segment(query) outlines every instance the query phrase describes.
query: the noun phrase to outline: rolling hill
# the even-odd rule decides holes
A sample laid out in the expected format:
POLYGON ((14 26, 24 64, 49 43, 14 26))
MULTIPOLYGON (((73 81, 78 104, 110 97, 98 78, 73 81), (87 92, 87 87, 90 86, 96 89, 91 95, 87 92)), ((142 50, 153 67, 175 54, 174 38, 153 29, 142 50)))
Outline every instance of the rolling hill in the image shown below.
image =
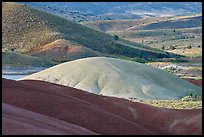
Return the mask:
POLYGON ((153 18, 149 18, 135 19, 127 20, 129 19, 125 20, 114 20, 98 21, 94 21, 84 22, 80 23, 88 27, 105 32, 118 31, 123 31, 131 28, 135 26, 141 26, 145 24, 150 24, 157 21, 157 20, 164 21, 162 20, 167 20, 170 18, 164 17, 157 17, 153 18))
POLYGON ((202 14, 197 14, 193 15, 190 15, 170 17, 158 17, 146 18, 135 20, 122 20, 104 21, 86 22, 82 24, 94 29, 106 32, 112 35, 116 35, 126 40, 141 43, 147 46, 163 50, 169 52, 182 55, 187 55, 189 51, 196 54, 199 53, 202 57, 201 51, 202 53, 202 14), (193 47, 190 49, 188 49, 188 46, 193 47))
POLYGON ((107 20, 108 18, 106 17, 98 16, 90 13, 84 12, 79 11, 70 9, 61 2, 58 4, 55 2, 20 2, 18 3, 23 4, 32 8, 45 12, 53 14, 69 20, 76 22, 92 21, 99 20, 107 20))
POLYGON ((194 15, 179 16, 171 17, 159 17, 145 18, 133 20, 118 20, 100 21, 94 21, 80 23, 94 29, 106 32, 126 31, 145 30, 167 29, 189 28, 198 27, 202 27, 202 15, 198 14, 194 15))
POLYGON ((22 80, 30 79, 33 80, 40 80, 72 87, 93 93, 129 99, 134 98, 143 100, 170 99, 176 100, 188 95, 190 91, 194 92, 199 95, 202 95, 201 88, 194 85, 169 73, 154 67, 139 63, 117 59, 104 57, 93 57, 91 58, 81 59, 61 64, 37 73, 28 76, 21 79, 22 80))
POLYGON ((28 55, 21 54, 21 53, 7 51, 3 51, 5 52, 2 52, 2 66, 25 66, 42 67, 50 67, 56 65, 58 64, 55 62, 44 59, 41 59, 41 58, 28 55))
POLYGON ((88 135, 86 134, 92 135, 96 135, 98 134, 91 131, 73 124, 48 116, 33 112, 26 109, 24 109, 17 107, 13 105, 2 103, 2 112, 3 116, 2 117, 3 125, 2 129, 3 133, 3 135, 71 135, 75 134, 82 135, 88 135))
POLYGON ((29 6, 33 8, 39 9, 65 18, 70 20, 82 22, 86 21, 103 20, 114 20, 131 19, 135 19, 145 17, 153 17, 172 16, 181 15, 192 14, 201 13, 202 9, 202 3, 200 2, 118 2, 64 2, 20 2, 22 3, 29 6))
MULTIPOLYGON (((171 57, 171 54, 152 48, 150 48, 142 44, 136 43, 128 43, 128 41, 121 39, 114 39, 114 36, 98 31, 89 28, 77 23, 72 22, 60 17, 47 13, 27 7, 27 6, 14 3, 10 3, 4 2, 2 5, 3 10, 2 17, 2 38, 3 48, 7 50, 15 49, 15 51, 31 55, 35 52, 37 57, 43 57, 42 54, 38 54, 38 50, 43 51, 47 50, 50 51, 46 54, 46 58, 52 56, 52 47, 51 45, 50 47, 51 49, 47 49, 49 46, 45 46, 57 40, 62 39, 70 42, 74 49, 79 49, 82 47, 86 47, 82 49, 90 49, 89 54, 92 50, 95 51, 90 54, 92 55, 86 54, 82 57, 91 56, 95 54, 96 57, 100 54, 103 56, 108 56, 117 57, 124 56, 130 58, 138 57, 148 59, 158 58, 171 57), (42 49, 44 45, 46 49, 42 49), (49 53, 51 53, 51 55, 47 55, 49 53)), ((65 60, 60 61, 66 61, 74 58, 65 57, 65 60)), ((84 54, 84 50, 79 50, 78 55, 82 52, 83 56, 84 54)), ((77 57, 77 56, 73 59, 81 58, 81 56, 77 57)), ((65 48, 69 48, 66 45, 65 48)), ((60 50, 63 52, 65 50, 60 50)), ((55 58, 60 58, 59 56, 55 58)), ((57 54, 60 55, 61 53, 57 54)))
POLYGON ((55 41, 45 45, 40 48, 36 51, 35 51, 30 55, 36 56, 40 56, 47 59, 50 59, 57 62, 64 61, 74 60, 80 58, 96 56, 102 56, 102 54, 98 52, 85 47, 80 45, 74 44, 69 41, 63 39, 59 39, 55 41))
POLYGON ((175 19, 164 21, 158 21, 157 23, 153 23, 146 25, 143 26, 138 28, 137 27, 135 28, 130 28, 134 30, 135 29, 145 30, 160 29, 172 29, 185 28, 202 27, 202 16, 199 15, 199 16, 188 17, 188 16, 185 18, 181 18, 175 19))
POLYGON ((178 134, 185 135, 189 134, 196 135, 202 135, 202 109, 181 110, 161 108, 117 98, 97 95, 68 87, 36 80, 31 80, 17 81, 2 79, 2 135, 13 134, 87 134, 116 135, 168 135, 172 134, 174 135, 178 134))

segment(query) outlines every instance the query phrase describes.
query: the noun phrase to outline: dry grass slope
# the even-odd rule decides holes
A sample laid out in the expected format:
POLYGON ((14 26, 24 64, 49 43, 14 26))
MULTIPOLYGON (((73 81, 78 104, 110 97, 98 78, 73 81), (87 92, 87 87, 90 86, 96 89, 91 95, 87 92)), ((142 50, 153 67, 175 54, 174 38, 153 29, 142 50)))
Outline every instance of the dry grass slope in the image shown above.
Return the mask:
POLYGON ((57 64, 57 63, 36 57, 31 56, 22 54, 20 53, 12 52, 4 51, 6 52, 2 52, 2 65, 5 66, 3 65, 10 66, 28 66, 43 67, 47 67, 52 66, 57 64))
POLYGON ((2 17, 2 28, 3 26, 2 34, 2 38, 3 48, 10 50, 13 48, 17 51, 28 54, 32 54, 33 52, 37 52, 45 45, 55 41, 59 39, 64 39, 71 42, 71 43, 75 43, 78 48, 83 46, 91 50, 96 51, 104 55, 114 56, 117 57, 121 56, 125 56, 129 58, 139 57, 144 58, 155 58, 170 57, 164 51, 155 52, 153 48, 151 52, 147 51, 147 47, 141 48, 141 44, 135 43, 130 45, 125 44, 119 40, 115 40, 113 36, 102 32, 91 29, 80 24, 69 21, 60 17, 43 12, 33 9, 26 7, 28 6, 21 5, 14 3, 2 3, 3 8, 2 17), (137 45, 139 45, 139 49, 138 50, 137 45), (146 52, 143 54, 142 52, 146 52))

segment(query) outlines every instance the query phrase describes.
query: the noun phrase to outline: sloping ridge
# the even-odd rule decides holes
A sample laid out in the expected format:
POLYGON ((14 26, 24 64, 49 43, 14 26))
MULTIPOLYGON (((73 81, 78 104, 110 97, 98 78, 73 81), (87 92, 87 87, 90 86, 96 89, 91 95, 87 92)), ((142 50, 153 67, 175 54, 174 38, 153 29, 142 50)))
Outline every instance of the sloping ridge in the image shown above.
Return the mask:
POLYGON ((2 106, 2 111, 3 117, 2 115, 3 127, 3 134, 6 135, 70 135, 74 134, 83 135, 88 135, 97 134, 87 129, 62 121, 58 119, 37 113, 24 109, 3 103, 2 106))
MULTIPOLYGON (((131 134, 135 135, 164 134, 202 134, 202 109, 194 110, 179 110, 158 108, 147 105, 126 100, 112 97, 101 96, 86 92, 81 91, 76 89, 59 85, 41 81, 17 81, 2 79, 2 103, 7 104, 7 106, 3 105, 3 117, 2 134, 7 134, 6 130, 10 130, 10 134, 14 134, 19 131, 18 127, 11 125, 12 129, 9 129, 8 124, 5 120, 5 112, 8 112, 8 105, 18 107, 19 111, 15 111, 16 108, 11 107, 11 112, 8 118, 12 121, 12 113, 18 112, 16 117, 20 116, 22 119, 31 118, 29 123, 30 125, 34 126, 36 121, 32 121, 42 117, 41 125, 36 125, 38 128, 41 127, 41 131, 36 128, 35 134, 40 134, 42 130, 49 129, 44 127, 43 122, 45 124, 50 120, 50 126, 52 126, 52 120, 56 121, 55 127, 59 127, 52 132, 62 129, 65 131, 69 127, 63 127, 68 123, 76 125, 75 130, 77 135, 81 130, 81 134, 85 133, 89 134, 94 132, 100 134, 109 135, 116 134, 120 135, 121 134, 126 135, 131 134), (76 127, 82 127, 84 131, 76 127), (25 115, 21 113, 25 111, 25 115), (63 120, 64 125, 61 125, 63 120)), ((29 121, 22 121, 20 122, 25 123, 29 122, 29 121)), ((26 133, 25 129, 22 133, 26 133)), ((25 127, 29 129, 29 126, 25 127)), ((68 134, 72 132, 66 132, 68 134)))
MULTIPOLYGON (((132 48, 127 46, 123 44, 117 44, 120 40, 115 40, 113 36, 102 32, 91 29, 82 25, 65 19, 57 16, 34 9, 27 7, 27 6, 14 3, 6 2, 2 4, 2 34, 2 38, 3 48, 10 50, 14 47, 15 51, 22 52, 27 54, 31 54, 40 50, 41 50, 44 45, 48 44, 60 39, 64 39, 71 42, 75 48, 79 48, 83 46, 90 49, 86 56, 91 56, 88 54, 91 50, 96 51, 100 53, 105 56, 109 55, 110 56, 124 56, 132 58, 136 57, 147 58, 158 58, 169 57, 169 55, 162 51, 158 52, 154 52, 146 51, 145 45, 142 49, 132 48)), ((95 52, 91 52, 91 55, 98 56, 95 52)), ((138 43, 134 43, 134 46, 137 47, 138 43)), ((40 57, 43 57, 42 54, 39 54, 40 57)))
POLYGON ((80 59, 73 61, 64 63, 34 74, 28 76, 20 80, 30 79, 46 81, 67 86, 72 87, 90 92, 97 94, 126 98, 135 98, 144 100, 167 99, 179 99, 189 94, 190 91, 194 92, 198 95, 202 95, 202 90, 198 87, 163 70, 140 63, 123 60, 113 58, 101 57, 92 57, 90 58, 80 59))
POLYGON ((12 51, 14 52, 8 51, 3 51, 2 54, 2 65, 6 65, 19 66, 29 66, 42 67, 46 67, 55 65, 58 63, 55 63, 55 62, 44 59, 37 57, 32 56, 23 54, 16 52, 12 51))
POLYGON ((59 39, 55 41, 45 45, 41 47, 41 48, 36 51, 35 51, 32 53, 31 54, 35 56, 40 56, 44 58, 49 59, 56 61, 64 61, 73 60, 81 58, 88 57, 101 56, 101 54, 94 51, 83 46, 74 44, 69 41, 63 39, 59 39))
POLYGON ((137 28, 137 27, 131 29, 134 30, 138 30, 136 29, 142 30, 146 30, 163 29, 170 29, 185 28, 202 27, 202 15, 198 15, 198 16, 186 18, 180 18, 173 20, 162 21, 158 22, 145 25, 137 28))

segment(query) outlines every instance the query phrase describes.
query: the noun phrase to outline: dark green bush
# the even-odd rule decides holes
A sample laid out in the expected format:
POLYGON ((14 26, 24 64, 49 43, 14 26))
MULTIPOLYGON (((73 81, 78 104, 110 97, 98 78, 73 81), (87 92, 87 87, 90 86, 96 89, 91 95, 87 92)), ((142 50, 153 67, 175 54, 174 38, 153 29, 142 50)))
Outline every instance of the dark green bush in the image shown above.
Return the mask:
POLYGON ((120 38, 116 35, 114 35, 114 39, 117 40, 120 38))
POLYGON ((190 45, 186 47, 189 49, 191 49, 193 47, 190 45))

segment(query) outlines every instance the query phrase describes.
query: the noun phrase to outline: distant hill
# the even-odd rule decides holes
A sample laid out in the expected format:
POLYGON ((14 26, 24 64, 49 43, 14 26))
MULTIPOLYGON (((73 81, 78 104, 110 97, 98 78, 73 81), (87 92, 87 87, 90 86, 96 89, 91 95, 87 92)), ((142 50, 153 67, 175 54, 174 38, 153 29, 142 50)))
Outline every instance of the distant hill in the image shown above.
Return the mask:
MULTIPOLYGON (((135 29, 149 30, 156 29, 170 29, 185 28, 201 27, 202 27, 202 16, 198 16, 194 17, 190 17, 172 20, 156 22, 157 23, 148 24, 137 28, 137 26, 135 29)), ((134 29, 133 27, 132 29, 134 29)))
POLYGON ((87 21, 103 20, 107 20, 130 19, 135 19, 145 17, 159 17, 168 16, 183 15, 201 13, 202 11, 202 3, 200 2, 22 2, 22 3, 34 8, 42 10, 53 14, 58 15, 67 19, 80 22, 87 21))
POLYGON ((162 17, 146 18, 134 20, 118 20, 104 21, 100 21, 86 22, 82 23, 82 24, 94 29, 106 32, 116 31, 133 30, 145 30, 164 29, 170 29, 187 28, 198 27, 202 27, 202 15, 198 14, 197 15, 187 16, 166 17, 162 17))
MULTIPOLYGON (((18 52, 31 55, 35 55, 39 57, 43 57, 45 55, 51 57, 50 60, 54 60, 52 54, 56 48, 53 48, 53 46, 44 46, 48 44, 52 45, 56 40, 63 39, 67 42, 72 44, 64 44, 64 50, 61 46, 60 48, 63 53, 70 45, 74 50, 78 51, 76 57, 71 56, 71 57, 67 55, 64 59, 59 61, 65 61, 84 57, 95 56, 112 56, 117 57, 124 56, 129 58, 133 58, 138 57, 143 58, 147 60, 157 58, 170 57, 170 55, 163 51, 148 47, 142 44, 127 41, 120 38, 115 40, 114 36, 98 31, 89 28, 77 23, 72 22, 60 17, 47 13, 27 7, 27 6, 14 3, 8 3, 6 2, 2 4, 3 8, 2 19, 2 40, 3 48, 7 50, 13 49, 18 52), (50 51, 45 54, 44 55, 45 51, 50 51), (83 56, 79 55, 83 53, 83 56), (50 55, 47 54, 50 53, 50 55)), ((59 52, 59 57, 56 56, 57 59, 62 57, 59 52)))
POLYGON ((75 22, 93 21, 98 20, 108 20, 108 17, 97 16, 97 15, 92 14, 75 10, 72 10, 67 7, 67 6, 59 4, 64 2, 60 2, 58 5, 57 2, 25 2, 20 2, 18 3, 23 4, 35 9, 41 10, 41 11, 53 14, 64 18, 75 22))
POLYGON ((183 55, 187 53, 187 46, 192 46, 192 53, 197 53, 193 51, 199 51, 200 54, 202 51, 202 14, 196 14, 194 15, 190 15, 170 17, 157 17, 145 18, 134 20, 121 20, 101 21, 83 22, 82 24, 94 29, 108 33, 112 35, 116 35, 127 40, 141 43, 147 46, 159 49, 162 49, 168 52, 171 52, 183 55), (173 46, 175 46, 173 50, 172 49, 173 46))

